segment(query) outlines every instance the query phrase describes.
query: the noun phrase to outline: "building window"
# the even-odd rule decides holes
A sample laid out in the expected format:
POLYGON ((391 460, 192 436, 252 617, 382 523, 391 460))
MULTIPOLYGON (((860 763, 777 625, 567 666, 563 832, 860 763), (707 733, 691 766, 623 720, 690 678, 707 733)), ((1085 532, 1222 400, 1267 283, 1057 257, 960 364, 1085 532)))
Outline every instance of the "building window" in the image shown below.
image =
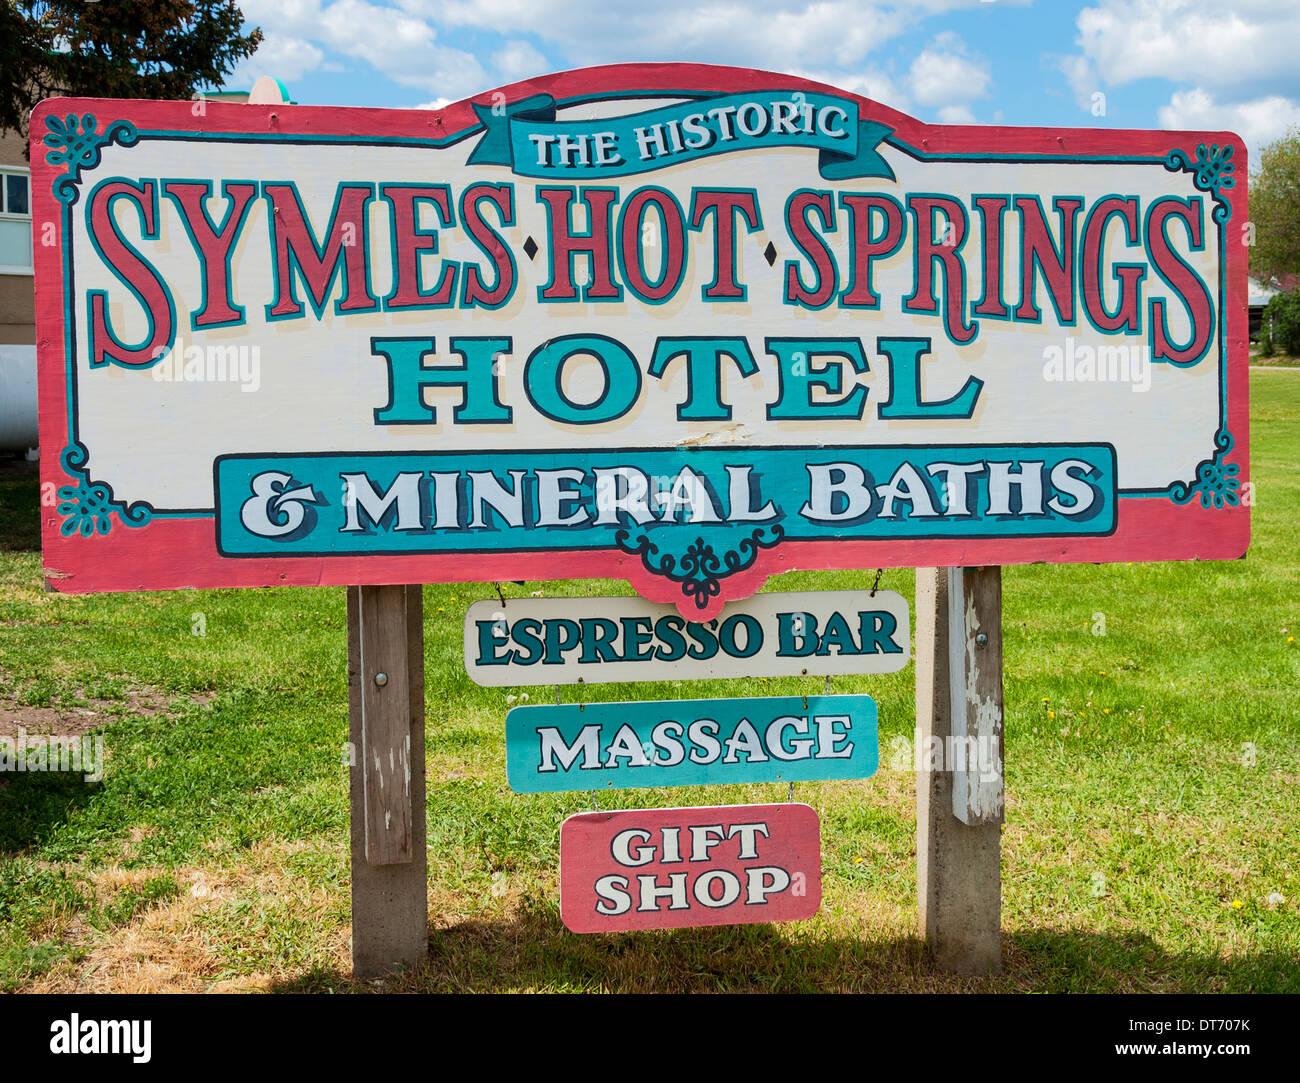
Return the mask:
POLYGON ((30 198, 30 175, 28 171, 0 169, 0 273, 16 274, 32 274, 32 224, 30 198))

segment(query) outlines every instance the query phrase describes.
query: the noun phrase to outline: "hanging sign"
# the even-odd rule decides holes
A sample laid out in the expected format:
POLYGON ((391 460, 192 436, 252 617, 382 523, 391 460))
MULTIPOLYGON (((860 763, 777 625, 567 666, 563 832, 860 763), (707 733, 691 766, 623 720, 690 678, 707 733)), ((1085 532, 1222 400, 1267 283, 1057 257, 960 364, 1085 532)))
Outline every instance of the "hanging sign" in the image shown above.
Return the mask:
POLYGON ((909 612, 906 599, 894 592, 834 592, 764 593, 730 605, 710 621, 685 621, 672 606, 650 603, 635 597, 532 598, 482 601, 470 606, 465 619, 464 651, 467 673, 481 686, 505 686, 809 675, 824 676, 895 672, 905 668, 910 657, 909 612))
POLYGON ((791 76, 695 65, 634 65, 555 74, 432 111, 73 99, 44 101, 31 120, 42 446, 44 563, 49 586, 61 591, 613 577, 699 621, 783 570, 1240 557, 1248 546, 1246 352, 1245 150, 1233 134, 931 126, 847 92, 791 76))
POLYGON ((810 696, 521 706, 512 708, 506 716, 507 775, 511 788, 518 793, 651 787, 868 778, 879 765, 876 702, 866 695, 810 696))
POLYGON ((821 901, 820 830, 817 812, 805 804, 784 804, 584 813, 571 816, 562 823, 560 839, 561 920, 572 932, 585 933, 798 920, 815 916, 821 901))

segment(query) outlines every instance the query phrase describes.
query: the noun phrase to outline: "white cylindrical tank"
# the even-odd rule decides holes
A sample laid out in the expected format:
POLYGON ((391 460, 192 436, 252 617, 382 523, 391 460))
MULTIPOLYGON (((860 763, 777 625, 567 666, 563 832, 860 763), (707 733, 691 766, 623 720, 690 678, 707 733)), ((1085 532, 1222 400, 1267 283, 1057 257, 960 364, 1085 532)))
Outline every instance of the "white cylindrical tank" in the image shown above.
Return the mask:
POLYGON ((38 445, 38 415, 36 369, 36 347, 32 345, 0 345, 0 450, 11 451, 33 449, 38 445))

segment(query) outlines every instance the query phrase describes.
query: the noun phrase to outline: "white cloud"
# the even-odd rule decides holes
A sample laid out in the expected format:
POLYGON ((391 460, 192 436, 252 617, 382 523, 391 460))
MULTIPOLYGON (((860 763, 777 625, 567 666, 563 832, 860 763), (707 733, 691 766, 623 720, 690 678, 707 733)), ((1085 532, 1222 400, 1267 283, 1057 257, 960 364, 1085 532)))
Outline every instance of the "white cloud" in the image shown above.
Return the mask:
POLYGON ((877 101, 896 109, 905 110, 908 105, 908 97, 885 72, 873 70, 853 74, 833 73, 822 71, 811 71, 792 68, 790 74, 816 82, 820 82, 844 91, 877 101))
POLYGON ((270 75, 289 83, 322 66, 324 61, 324 52, 310 42, 297 38, 268 34, 254 55, 241 62, 227 79, 226 84, 237 89, 248 89, 260 77, 270 75))
MULTIPOLYGON (((979 0, 655 0, 383 0, 240 0, 247 22, 264 28, 268 39, 292 39, 318 51, 317 66, 356 57, 400 84, 425 90, 428 97, 458 97, 556 69, 617 62, 664 61, 712 63, 789 72, 814 64, 823 81, 905 109, 912 98, 909 88, 914 82, 935 108, 960 104, 987 92, 989 72, 967 57, 956 34, 943 33, 932 43, 924 64, 912 75, 892 78, 869 60, 939 13, 988 7, 979 0)), ((1031 0, 998 0, 1001 7, 1026 4, 1031 0)))
POLYGON ((910 88, 913 97, 922 104, 939 107, 963 104, 971 100, 985 97, 992 78, 987 68, 967 57, 962 43, 955 35, 945 34, 937 38, 914 59, 909 71, 910 88))
MULTIPOLYGON (((426 15, 440 27, 465 27, 492 32, 507 26, 512 34, 530 34, 556 47, 556 55, 572 66, 634 60, 729 63, 788 71, 815 56, 820 67, 852 69, 866 56, 935 14, 956 9, 984 7, 979 0, 656 0, 638 0, 486 0, 400 0, 406 11, 426 15)), ((1010 0, 1021 5, 1030 0, 1010 0)))
POLYGON ((258 72, 278 75, 287 81, 312 69, 302 66, 295 76, 273 67, 279 58, 269 46, 279 37, 291 38, 316 53, 318 67, 325 54, 361 59, 397 83, 459 98, 489 88, 493 82, 478 59, 470 53, 438 43, 436 30, 424 17, 396 7, 357 0, 242 0, 241 8, 248 23, 264 28, 266 40, 258 51, 237 73, 242 77, 246 66, 259 65, 258 72))
POLYGON ((939 109, 937 116, 940 122, 946 124, 973 124, 977 122, 969 107, 962 105, 950 105, 939 109))
POLYGON ((1162 78, 1181 83, 1223 88, 1278 77, 1300 86, 1300 70, 1296 63, 1297 23, 1300 18, 1300 0, 1236 0, 1228 5, 1219 0, 1101 0, 1100 5, 1082 9, 1077 17, 1078 45, 1108 85, 1120 85, 1146 78, 1162 78))
POLYGON ((1250 161, 1256 161, 1260 147, 1300 126, 1300 101, 1275 95, 1237 103, 1219 104, 1210 92, 1200 87, 1189 90, 1181 90, 1173 94, 1169 103, 1158 110, 1158 119, 1162 128, 1180 130, 1227 130, 1236 133, 1246 142, 1250 161))
POLYGON ((493 65, 503 81, 510 82, 548 73, 554 68, 541 53, 527 42, 520 40, 511 40, 492 56, 493 65))
POLYGON ((319 22, 321 0, 240 0, 240 9, 247 23, 265 29, 302 31, 319 22))
POLYGON ((322 39, 338 52, 364 59, 377 69, 391 74, 404 73, 418 68, 433 47, 436 34, 431 26, 396 9, 367 3, 362 0, 337 0, 320 12, 320 29, 322 39))
POLYGON ((1057 65, 1070 87, 1076 103, 1080 109, 1090 110, 1092 106, 1092 95, 1100 89, 1099 78, 1091 60, 1081 55, 1058 57, 1057 65))

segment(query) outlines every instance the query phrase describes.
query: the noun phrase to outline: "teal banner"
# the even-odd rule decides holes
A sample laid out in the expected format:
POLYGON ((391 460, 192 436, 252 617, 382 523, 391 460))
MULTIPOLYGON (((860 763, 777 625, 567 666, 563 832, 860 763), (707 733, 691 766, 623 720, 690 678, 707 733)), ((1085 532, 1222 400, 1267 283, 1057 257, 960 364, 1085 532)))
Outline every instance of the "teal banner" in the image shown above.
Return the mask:
POLYGON ((508 165, 515 174, 533 178, 562 179, 630 176, 702 158, 758 148, 795 147, 818 150, 820 174, 828 181, 872 177, 894 179, 894 173, 877 149, 893 129, 876 121, 860 120, 855 102, 829 95, 810 92, 767 91, 714 97, 665 106, 625 116, 583 120, 557 119, 556 101, 548 95, 537 95, 508 104, 473 106, 486 131, 468 158, 468 164, 508 165))
POLYGON ((873 699, 864 695, 840 695, 522 706, 511 709, 506 716, 507 771, 510 788, 519 793, 868 778, 878 767, 877 707, 873 699))

